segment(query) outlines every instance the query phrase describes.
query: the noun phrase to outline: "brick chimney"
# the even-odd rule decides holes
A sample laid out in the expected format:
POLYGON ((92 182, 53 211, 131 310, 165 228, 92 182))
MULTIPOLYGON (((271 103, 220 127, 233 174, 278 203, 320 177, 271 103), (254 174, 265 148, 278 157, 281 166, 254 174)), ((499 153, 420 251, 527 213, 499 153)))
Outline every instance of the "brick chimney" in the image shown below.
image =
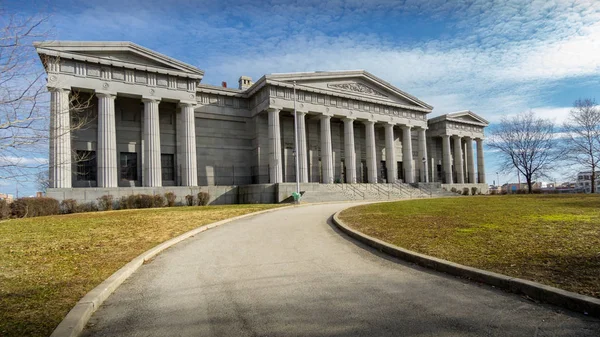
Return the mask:
POLYGON ((253 82, 252 83, 252 78, 247 76, 241 76, 239 79, 238 84, 239 82, 239 89, 244 90, 252 86, 253 82))

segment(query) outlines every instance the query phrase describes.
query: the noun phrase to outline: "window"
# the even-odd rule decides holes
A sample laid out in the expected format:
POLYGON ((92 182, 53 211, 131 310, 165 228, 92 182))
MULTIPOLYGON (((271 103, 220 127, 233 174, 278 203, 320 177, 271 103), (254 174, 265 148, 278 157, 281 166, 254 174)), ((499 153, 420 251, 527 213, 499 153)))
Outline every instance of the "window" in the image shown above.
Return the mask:
POLYGON ((162 180, 165 181, 174 181, 175 179, 174 159, 174 155, 172 154, 161 154, 161 162, 162 180))
POLYGON ((96 151, 82 151, 78 150, 76 153, 76 161, 77 165, 76 172, 76 180, 81 181, 93 181, 97 180, 97 170, 96 151))
POLYGON ((120 155, 120 165, 121 169, 120 176, 122 180, 137 180, 137 153, 121 152, 120 155))
POLYGON ((140 122, 141 120, 141 112, 139 111, 128 111, 121 109, 121 119, 122 121, 135 122, 140 122))

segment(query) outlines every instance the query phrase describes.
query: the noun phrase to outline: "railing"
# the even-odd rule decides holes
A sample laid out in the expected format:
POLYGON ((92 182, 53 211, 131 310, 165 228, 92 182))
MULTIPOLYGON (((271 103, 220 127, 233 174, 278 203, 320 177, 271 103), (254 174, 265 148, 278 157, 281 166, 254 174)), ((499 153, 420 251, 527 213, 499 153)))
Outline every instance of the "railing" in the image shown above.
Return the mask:
POLYGON ((352 184, 345 184, 348 189, 352 191, 353 194, 360 196, 361 199, 365 199, 365 195, 364 192, 360 191, 357 187, 352 184))

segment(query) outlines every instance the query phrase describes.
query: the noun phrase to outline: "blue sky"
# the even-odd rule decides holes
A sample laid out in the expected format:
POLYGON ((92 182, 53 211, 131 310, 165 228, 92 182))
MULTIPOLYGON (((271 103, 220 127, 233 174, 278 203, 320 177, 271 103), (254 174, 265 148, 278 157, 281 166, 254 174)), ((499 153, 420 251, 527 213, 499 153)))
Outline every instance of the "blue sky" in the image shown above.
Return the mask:
MULTIPOLYGON (((219 84, 223 80, 235 86, 240 75, 248 75, 256 79, 266 73, 325 70, 364 69, 434 106, 431 116, 468 109, 493 122, 501 117, 533 109, 538 115, 562 121, 575 100, 581 97, 600 98, 600 1, 545 0, 541 1, 440 0, 372 1, 118 1, 15 1, 7 4, 8 10, 26 15, 49 14, 53 40, 128 40, 196 66, 206 72, 204 83, 219 84)), ((495 178, 494 155, 489 153, 487 167, 489 183, 495 178)), ((516 180, 516 175, 501 176, 501 182, 516 180)))

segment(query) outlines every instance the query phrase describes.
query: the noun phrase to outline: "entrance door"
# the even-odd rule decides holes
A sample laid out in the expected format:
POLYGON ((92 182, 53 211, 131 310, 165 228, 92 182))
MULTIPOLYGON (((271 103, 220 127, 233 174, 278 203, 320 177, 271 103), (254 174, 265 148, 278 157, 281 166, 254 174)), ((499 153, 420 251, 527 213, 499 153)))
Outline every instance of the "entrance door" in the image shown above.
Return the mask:
POLYGON ((366 161, 361 161, 361 171, 362 181, 360 182, 364 183, 368 182, 368 175, 366 161))
POLYGON ((381 161, 380 170, 380 176, 384 181, 388 182, 387 172, 386 161, 381 161))
POLYGON ((404 181, 404 176, 403 165, 402 165, 403 163, 399 161, 398 163, 397 161, 397 171, 398 179, 402 181, 404 181))

